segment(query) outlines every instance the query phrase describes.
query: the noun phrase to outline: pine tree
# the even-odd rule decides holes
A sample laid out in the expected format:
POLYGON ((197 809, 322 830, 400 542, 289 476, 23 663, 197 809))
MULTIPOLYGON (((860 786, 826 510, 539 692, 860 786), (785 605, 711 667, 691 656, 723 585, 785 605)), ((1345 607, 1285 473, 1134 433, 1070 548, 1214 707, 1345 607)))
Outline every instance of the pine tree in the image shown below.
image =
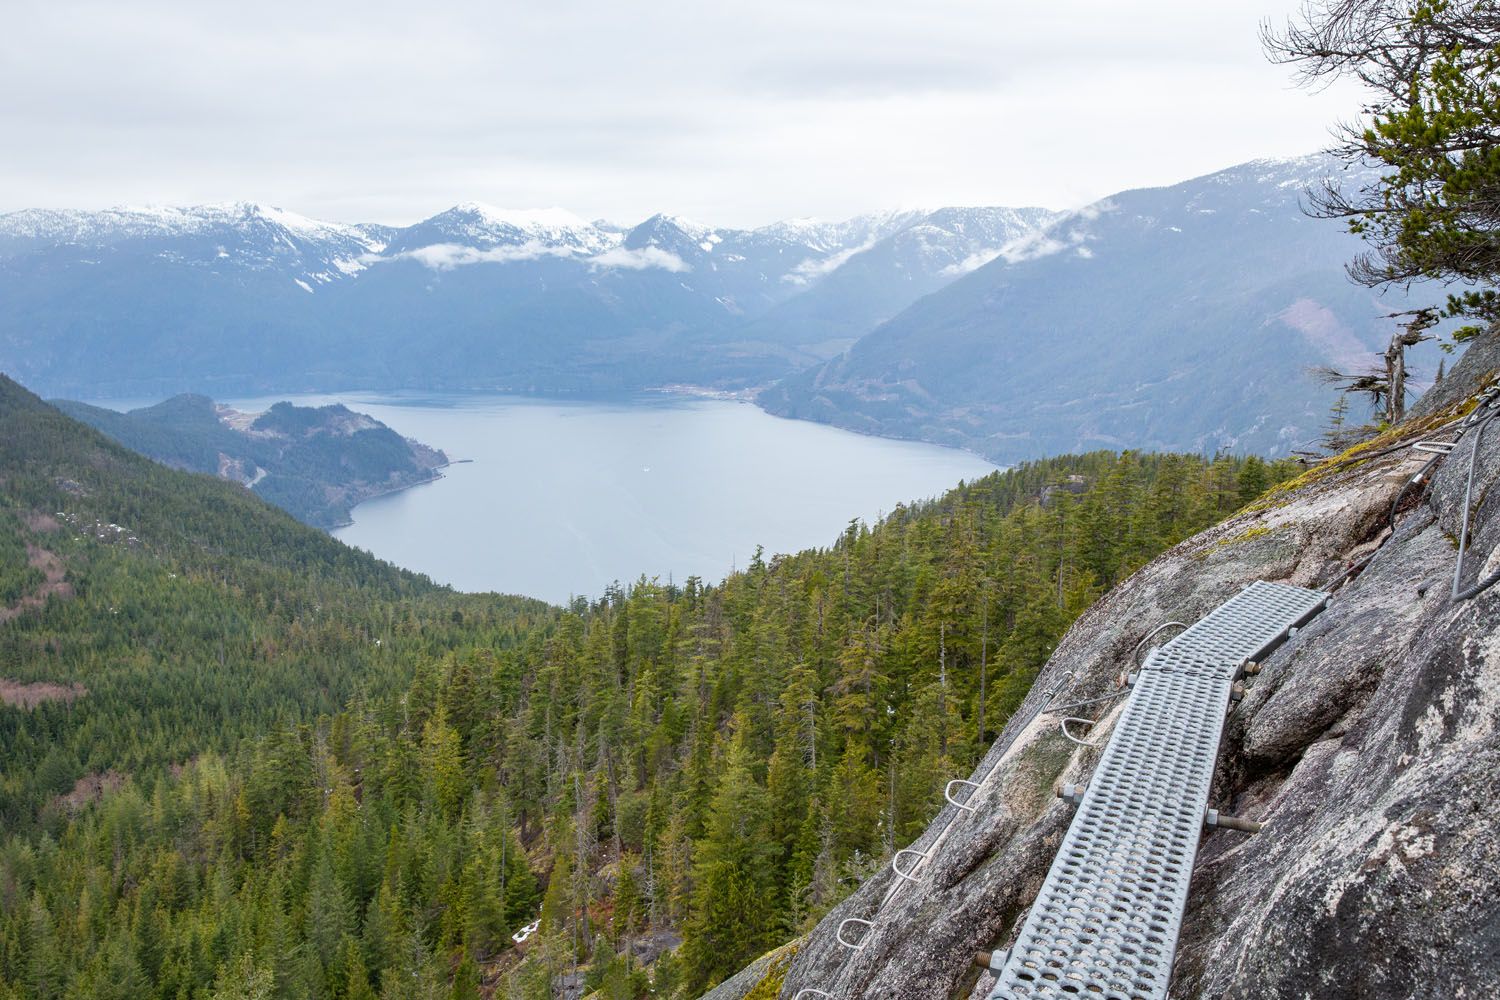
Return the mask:
POLYGON ((430 792, 439 808, 446 817, 456 817, 467 795, 468 785, 464 772, 462 744, 457 731, 449 724, 445 707, 440 705, 423 727, 423 768, 430 792))
POLYGON ((304 930, 312 961, 320 963, 327 988, 331 992, 343 986, 347 971, 342 968, 345 938, 352 936, 355 926, 353 905, 343 887, 338 883, 328 849, 319 851, 308 886, 304 930))
POLYGON ((477 964, 472 953, 466 949, 460 962, 455 971, 452 987, 449 993, 449 1000, 479 1000, 479 972, 477 964))
POLYGON ((211 996, 212 1000, 272 1000, 277 994, 274 976, 269 969, 257 963, 251 954, 245 953, 223 967, 216 978, 211 996))
POLYGON ((764 891, 774 871, 774 847, 768 840, 769 806, 764 790, 754 780, 743 739, 737 734, 726 755, 718 790, 712 804, 706 837, 698 848, 694 874, 694 904, 685 929, 683 951, 690 989, 697 990, 717 982, 772 944, 776 916, 771 898, 764 891))

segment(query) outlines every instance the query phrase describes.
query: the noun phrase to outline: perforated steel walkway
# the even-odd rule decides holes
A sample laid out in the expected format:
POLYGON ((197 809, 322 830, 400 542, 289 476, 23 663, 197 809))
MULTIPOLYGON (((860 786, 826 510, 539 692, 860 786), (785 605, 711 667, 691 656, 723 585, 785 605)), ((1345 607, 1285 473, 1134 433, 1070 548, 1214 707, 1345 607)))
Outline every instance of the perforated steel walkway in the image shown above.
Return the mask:
POLYGON ((1257 581, 1150 656, 1138 675, 1123 713, 1092 776, 1051 869, 990 994, 990 1000, 1045 997, 1104 997, 1113 1000, 1158 1000, 1165 999, 1190 879, 1201 834, 1232 684, 1246 660, 1258 660, 1324 607, 1325 593, 1257 581))

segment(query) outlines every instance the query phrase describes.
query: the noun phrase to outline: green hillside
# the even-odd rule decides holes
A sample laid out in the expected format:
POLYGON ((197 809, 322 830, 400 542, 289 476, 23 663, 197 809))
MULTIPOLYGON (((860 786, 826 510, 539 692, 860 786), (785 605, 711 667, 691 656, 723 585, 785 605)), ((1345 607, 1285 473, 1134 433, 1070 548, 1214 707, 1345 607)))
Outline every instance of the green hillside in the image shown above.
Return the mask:
POLYGON ((0 461, 7 507, 0 551, 13 590, 42 585, 23 569, 29 544, 58 554, 74 591, 0 625, 1 677, 55 685, 54 700, 2 709, 6 833, 0 851, 0 997, 548 997, 567 984, 613 998, 689 996, 807 926, 928 821, 947 778, 967 771, 1019 700, 1067 625, 1103 590, 1158 551, 1236 508, 1290 470, 1253 460, 1101 453, 1031 463, 896 512, 872 527, 853 522, 828 548, 754 560, 721 583, 640 581, 561 611, 516 599, 456 595, 341 546, 225 483, 153 467, 4 382, 0 461), (541 929, 517 950, 510 935, 541 912, 541 929))
POLYGON ((237 426, 226 424, 215 401, 205 396, 183 393, 151 406, 123 413, 75 401, 57 400, 52 405, 136 452, 175 468, 239 479, 260 496, 315 527, 332 528, 349 523, 351 508, 363 499, 431 480, 448 459, 442 452, 408 440, 380 422, 339 405, 306 408, 281 401, 262 414, 236 414, 237 426))
POLYGON ((413 660, 473 642, 500 649, 544 630, 551 613, 537 601, 461 596, 334 541, 230 483, 168 469, 127 451, 0 376, 0 608, 11 608, 46 582, 38 563, 56 560, 65 593, 0 625, 0 681, 9 682, 8 703, 47 694, 33 684, 80 685, 88 694, 0 711, 0 822, 11 830, 40 818, 62 819, 48 805, 86 775, 115 771, 139 776, 184 763, 205 749, 230 749, 238 738, 336 711, 359 689, 390 690, 408 683, 413 660))

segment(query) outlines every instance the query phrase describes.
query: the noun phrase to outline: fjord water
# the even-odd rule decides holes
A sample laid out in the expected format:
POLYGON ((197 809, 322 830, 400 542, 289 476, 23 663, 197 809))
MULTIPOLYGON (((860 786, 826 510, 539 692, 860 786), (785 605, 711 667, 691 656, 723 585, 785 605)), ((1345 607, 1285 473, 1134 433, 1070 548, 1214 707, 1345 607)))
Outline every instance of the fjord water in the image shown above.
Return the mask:
POLYGON ((439 481, 369 500, 353 510, 353 524, 334 532, 339 539, 463 590, 520 593, 561 603, 572 595, 598 596, 611 581, 631 582, 642 574, 681 582, 691 574, 713 581, 748 562, 758 543, 770 554, 832 543, 852 517, 871 519, 902 502, 927 498, 996 468, 970 453, 936 446, 862 436, 812 423, 774 418, 748 402, 655 394, 616 400, 563 401, 496 395, 347 394, 229 400, 237 409, 262 409, 281 398, 306 406, 338 402, 376 417, 404 435, 443 449, 454 462, 439 481))

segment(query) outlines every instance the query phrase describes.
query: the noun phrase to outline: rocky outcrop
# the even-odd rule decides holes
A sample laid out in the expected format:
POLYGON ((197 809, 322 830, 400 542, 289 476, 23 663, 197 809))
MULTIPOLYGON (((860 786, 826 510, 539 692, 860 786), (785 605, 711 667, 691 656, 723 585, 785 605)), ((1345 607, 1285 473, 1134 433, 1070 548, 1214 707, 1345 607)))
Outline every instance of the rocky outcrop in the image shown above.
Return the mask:
POLYGON ((1412 414, 1418 417, 1427 416, 1460 404, 1464 398, 1472 394, 1476 386, 1493 380, 1500 371, 1500 323, 1495 323, 1472 340, 1446 379, 1434 385, 1424 393, 1412 407, 1412 414))
MULTIPOLYGON (((1266 823, 1258 836, 1220 830, 1204 836, 1171 987, 1173 998, 1430 997, 1492 994, 1500 983, 1500 832, 1492 819, 1500 749, 1500 586, 1459 604, 1449 598, 1472 434, 1437 469, 1428 486, 1402 490, 1427 455, 1397 446, 1419 439, 1473 398, 1309 472, 1230 520, 1175 547, 1118 587, 1080 618, 1053 655, 1012 727, 1028 717, 1048 689, 1061 685, 1060 703, 1110 695, 1143 636, 1160 621, 1194 621, 1256 578, 1335 590, 1333 604, 1268 659, 1228 721, 1212 806, 1266 823), (1391 506, 1400 493, 1401 506, 1392 531, 1391 506), (1374 553, 1345 583, 1346 569, 1374 553)), ((1072 810, 1052 795, 1055 782, 1086 782, 1099 752, 1064 740, 1056 717, 1044 713, 1019 731, 1006 730, 974 777, 996 769, 978 797, 978 813, 959 816, 925 878, 879 909, 893 875, 878 874, 816 927, 799 946, 778 995, 789 1000, 807 986, 844 998, 934 998, 985 993, 989 976, 972 965, 972 953, 1010 944, 1052 860, 1072 810), (835 942, 835 928, 846 916, 874 920, 863 949, 854 953, 835 942)), ((1495 571, 1500 550, 1500 431, 1491 432, 1477 456, 1475 523, 1464 583, 1495 571)), ((1106 736, 1121 703, 1095 705, 1106 736)), ((944 813, 917 844, 923 847, 951 818, 944 813)), ((715 1000, 744 996, 743 990, 719 991, 715 1000)))

